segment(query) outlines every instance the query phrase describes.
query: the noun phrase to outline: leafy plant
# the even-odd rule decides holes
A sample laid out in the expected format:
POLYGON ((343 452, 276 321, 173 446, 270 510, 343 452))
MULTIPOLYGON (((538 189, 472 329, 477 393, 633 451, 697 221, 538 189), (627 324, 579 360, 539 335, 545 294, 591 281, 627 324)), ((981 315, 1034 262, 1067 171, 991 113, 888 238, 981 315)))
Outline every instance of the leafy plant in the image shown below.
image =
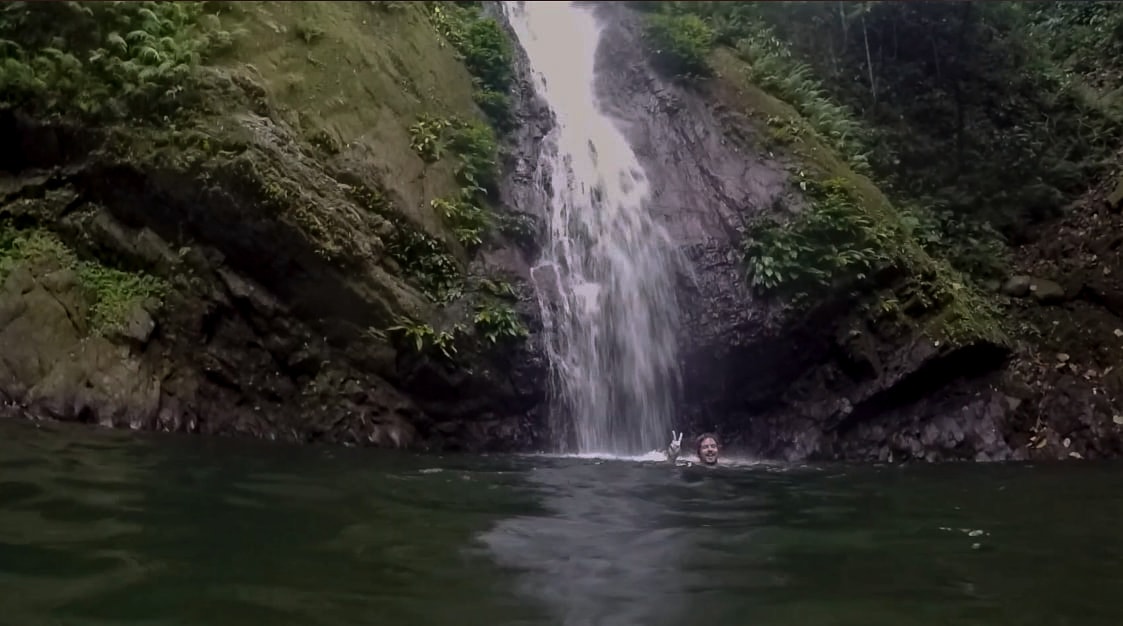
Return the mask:
POLYGON ((448 199, 444 198, 434 199, 431 203, 432 207, 442 216, 447 224, 451 227, 454 234, 462 245, 471 248, 478 246, 482 243, 482 233, 489 223, 488 213, 469 199, 461 198, 448 199))
POLYGON ((476 281, 479 289, 485 293, 497 298, 508 299, 516 299, 517 295, 514 288, 511 284, 501 280, 494 280, 486 278, 480 278, 476 281))
POLYGON ((833 179, 822 183, 807 181, 805 187, 812 205, 790 222, 782 224, 771 218, 758 219, 749 225, 742 248, 750 285, 761 293, 780 293, 794 295, 797 300, 804 298, 814 290, 835 286, 839 281, 864 280, 878 270, 893 264, 895 260, 892 251, 903 233, 871 215, 855 200, 845 181, 833 179))
POLYGON ((510 99, 506 93, 484 88, 480 88, 474 91, 473 98, 475 102, 500 132, 505 132, 514 128, 515 122, 512 112, 510 99))
POLYGON ((0 107, 41 113, 76 115, 94 119, 155 118, 170 115, 195 101, 196 69, 206 58, 232 44, 233 34, 220 29, 216 16, 205 14, 203 2, 11 2, 0 5, 0 49, 4 50, 0 66, 0 107))
POLYGON ((657 68, 671 75, 688 78, 708 76, 711 72, 707 59, 714 45, 714 35, 712 30, 699 16, 690 14, 680 15, 657 13, 648 16, 645 31, 645 40, 657 68))
POLYGON ((439 118, 424 116, 410 127, 412 147, 428 162, 433 162, 448 154, 457 158, 455 174, 461 187, 455 197, 438 198, 431 201, 431 206, 444 220, 462 245, 473 248, 482 244, 484 231, 491 224, 491 215, 486 208, 488 192, 496 188, 499 176, 497 158, 498 148, 494 132, 486 125, 474 122, 466 122, 458 118, 439 118))
POLYGON ((388 328, 387 331, 399 334, 417 353, 423 354, 434 349, 449 360, 453 360, 457 352, 456 343, 458 335, 462 335, 465 330, 463 326, 458 324, 454 326, 452 330, 436 330, 430 325, 414 321, 407 317, 402 316, 397 318, 397 324, 388 328))
POLYGON ((426 293, 434 300, 440 300, 443 293, 458 286, 460 282, 460 270, 454 259, 448 254, 444 246, 436 239, 416 229, 397 223, 396 235, 387 242, 387 251, 409 276, 413 278, 426 293))
POLYGON ((523 213, 511 212, 497 216, 497 227, 500 232, 525 250, 531 250, 537 245, 537 224, 532 217, 523 213))
POLYGON ((452 126, 452 120, 427 115, 423 115, 413 124, 408 128, 411 136, 411 148, 427 163, 437 162, 443 156, 446 146, 446 130, 452 126))
POLYGON ((429 2, 429 17, 435 28, 455 49, 474 78, 476 85, 475 101, 500 131, 511 127, 510 101, 507 97, 513 78, 513 59, 510 42, 497 21, 483 14, 477 2, 429 2))
POLYGON ((445 118, 423 115, 409 127, 412 148, 428 163, 436 162, 450 152, 459 160, 456 169, 457 180, 465 187, 487 191, 493 190, 498 182, 498 146, 494 132, 487 125, 466 121, 456 117, 445 118))
POLYGON ((529 333, 522 323, 514 309, 509 306, 495 303, 483 303, 476 306, 476 312, 473 322, 480 335, 490 343, 495 344, 501 340, 513 340, 525 338, 529 333))
POLYGON ((465 187, 486 192, 493 191, 498 184, 499 177, 498 158, 498 147, 495 135, 491 128, 483 124, 453 119, 446 135, 448 148, 459 160, 456 169, 457 180, 465 187))
MULTIPOLYGON (((755 84, 792 105, 818 134, 842 156, 847 159, 856 171, 869 172, 865 130, 846 107, 832 102, 808 65, 796 61, 787 47, 770 29, 757 22, 745 22, 742 37, 737 44, 737 51, 749 64, 751 78, 755 84)), ((787 121, 790 130, 796 130, 789 136, 798 137, 798 128, 792 128, 793 122, 787 121)))

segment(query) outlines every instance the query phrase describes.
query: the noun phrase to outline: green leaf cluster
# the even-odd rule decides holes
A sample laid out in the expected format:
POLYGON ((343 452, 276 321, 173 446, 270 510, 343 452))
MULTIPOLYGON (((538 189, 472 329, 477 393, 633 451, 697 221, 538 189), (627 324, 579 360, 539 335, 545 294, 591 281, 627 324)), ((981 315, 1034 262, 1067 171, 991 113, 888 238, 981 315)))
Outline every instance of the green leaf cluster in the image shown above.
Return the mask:
POLYGON ((758 293, 786 295, 798 300, 843 282, 861 281, 898 261, 896 254, 904 233, 886 221, 872 216, 855 197, 853 192, 842 179, 832 179, 821 183, 808 180, 803 183, 810 205, 793 219, 783 224, 770 215, 752 221, 746 230, 742 251, 750 284, 758 293))
POLYGON ((511 305, 518 298, 513 286, 503 281, 481 278, 476 281, 477 288, 483 300, 476 304, 473 323, 479 337, 494 345, 503 341, 515 341, 525 339, 530 334, 511 305))
POLYGON ((192 102, 196 68, 210 55, 231 44, 232 34, 219 28, 217 17, 205 13, 203 2, 10 2, 0 5, 0 106, 42 114, 74 115, 89 119, 156 118, 173 114, 192 102))
POLYGON ((441 241, 410 225, 401 219, 396 219, 394 234, 386 240, 387 252, 403 270, 433 301, 443 301, 447 293, 458 288, 462 280, 460 268, 441 241))
POLYGON ((465 331, 464 325, 456 325, 450 330, 436 330, 430 325, 418 322, 406 316, 400 316, 394 326, 389 327, 387 331, 394 333, 403 338, 416 353, 423 354, 434 351, 451 361, 457 352, 457 340, 465 331))
POLYGON ((390 199, 382 189, 358 186, 351 189, 351 196, 358 205, 390 222, 394 228, 383 238, 386 245, 386 252, 406 276, 410 278, 431 300, 439 302, 446 300, 449 294, 458 290, 462 280, 460 267, 443 242, 429 235, 411 223, 395 209, 390 199))
MULTIPOLYGON (((453 324, 450 328, 441 330, 404 316, 398 318, 396 324, 386 330, 403 338, 411 349, 419 354, 435 352, 452 361, 459 347, 473 335, 476 339, 492 346, 525 339, 530 334, 511 304, 517 297, 513 287, 504 281, 478 277, 475 281, 475 294, 479 299, 475 305, 472 320, 473 333, 462 323, 453 324)), ((457 296, 462 295, 457 288, 457 296)))
POLYGON ((423 114, 409 129, 412 148, 428 163, 435 163, 449 154, 457 159, 456 176, 462 186, 476 188, 486 192, 494 191, 499 179, 498 146, 495 134, 487 125, 472 121, 465 121, 457 117, 441 117, 423 114))
POLYGON ((505 340, 518 340, 526 338, 529 333, 512 307, 504 303, 492 302, 487 302, 477 305, 473 320, 474 326, 482 338, 492 344, 505 340))
POLYGON ((429 2, 428 6, 430 19, 438 31, 455 49, 474 79, 475 85, 474 100, 500 131, 512 128, 513 122, 508 94, 513 80, 513 60, 511 44, 499 23, 495 19, 485 16, 477 2, 429 2))
POLYGON ((482 244, 484 231, 492 224, 492 214, 487 208, 488 196, 498 185, 498 149, 494 132, 486 125, 475 122, 466 122, 458 118, 441 118, 430 116, 423 116, 410 127, 411 145, 426 162, 434 162, 448 155, 457 159, 455 174, 461 187, 453 197, 432 199, 431 206, 444 220, 462 245, 473 248, 482 244))
POLYGON ((644 39, 657 69, 669 75, 688 79, 708 76, 712 73, 707 60, 714 44, 714 34, 710 26, 697 15, 689 14, 655 13, 647 17, 644 34, 644 39))

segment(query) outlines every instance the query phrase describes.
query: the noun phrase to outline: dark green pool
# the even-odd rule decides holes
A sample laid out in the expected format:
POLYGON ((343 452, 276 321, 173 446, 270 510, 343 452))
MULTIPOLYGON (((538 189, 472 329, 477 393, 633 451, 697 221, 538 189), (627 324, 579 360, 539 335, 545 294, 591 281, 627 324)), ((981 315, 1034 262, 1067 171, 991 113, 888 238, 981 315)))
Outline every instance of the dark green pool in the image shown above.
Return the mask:
POLYGON ((758 467, 711 470, 677 469, 650 463, 531 457, 440 457, 107 432, 92 429, 0 422, 0 625, 351 625, 634 625, 689 624, 776 626, 1123 625, 1123 467, 1119 465, 1009 465, 758 467))

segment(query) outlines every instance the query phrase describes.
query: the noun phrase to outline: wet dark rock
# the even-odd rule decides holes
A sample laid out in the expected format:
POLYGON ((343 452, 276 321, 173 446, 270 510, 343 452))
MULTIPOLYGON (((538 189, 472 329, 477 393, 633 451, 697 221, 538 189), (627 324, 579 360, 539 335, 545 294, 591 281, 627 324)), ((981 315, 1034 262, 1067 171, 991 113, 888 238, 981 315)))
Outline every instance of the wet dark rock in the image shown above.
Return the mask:
POLYGON ((1023 275, 1009 278, 1001 287, 1001 292, 1012 297, 1024 297, 1029 295, 1031 285, 1033 281, 1032 277, 1023 275))
POLYGON ((1029 287, 1030 294, 1034 300, 1042 304, 1053 304, 1065 301, 1065 289, 1059 284, 1053 281, 1045 279, 1036 278, 1031 280, 1029 287))

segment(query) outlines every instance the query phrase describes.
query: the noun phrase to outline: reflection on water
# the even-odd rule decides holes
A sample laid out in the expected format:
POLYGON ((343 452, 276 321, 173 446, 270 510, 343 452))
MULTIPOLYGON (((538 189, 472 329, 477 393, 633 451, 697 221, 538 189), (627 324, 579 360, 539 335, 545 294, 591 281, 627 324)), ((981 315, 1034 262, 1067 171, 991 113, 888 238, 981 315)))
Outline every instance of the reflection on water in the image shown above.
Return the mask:
POLYGON ((683 622, 685 604, 683 564, 691 543, 687 531, 674 525, 674 508, 665 501, 673 495, 672 468, 616 463, 606 469, 601 462, 564 467, 542 467, 528 472, 527 480, 542 497, 545 513, 507 518, 481 537, 500 564, 521 573, 520 592, 547 605, 562 625, 674 624, 683 622))
POLYGON ((443 625, 654 625, 702 622, 715 625, 799 626, 1045 626, 1121 624, 1123 498, 1120 465, 865 466, 672 468, 667 463, 539 457, 442 457, 130 434, 0 421, 0 624, 207 626, 396 624, 443 625))

